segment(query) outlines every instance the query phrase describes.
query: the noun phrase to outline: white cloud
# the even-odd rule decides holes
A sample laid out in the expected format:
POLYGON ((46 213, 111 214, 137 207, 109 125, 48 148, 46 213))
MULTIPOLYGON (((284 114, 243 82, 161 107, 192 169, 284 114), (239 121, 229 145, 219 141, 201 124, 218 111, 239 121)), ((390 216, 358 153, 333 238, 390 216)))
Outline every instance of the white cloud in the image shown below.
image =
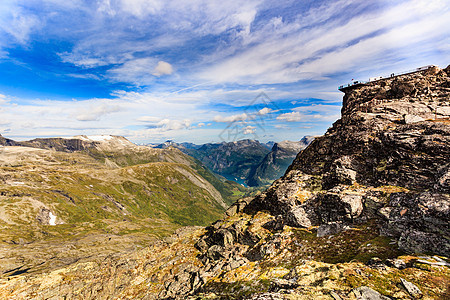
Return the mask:
POLYGON ((302 117, 300 113, 298 112, 292 112, 290 113, 285 113, 278 116, 277 117, 276 119, 279 120, 281 120, 289 122, 297 122, 302 120, 302 117))
POLYGON ((300 115, 303 122, 332 122, 336 120, 340 117, 340 113, 341 107, 340 105, 332 105, 315 104, 306 106, 301 106, 291 109, 300 115))
POLYGON ((112 62, 105 59, 96 58, 91 56, 91 57, 85 55, 81 55, 77 53, 74 53, 65 52, 61 53, 57 53, 63 62, 71 63, 77 66, 85 68, 91 68, 109 65, 112 62))
POLYGON ((162 120, 160 119, 162 118, 151 116, 143 116, 138 118, 135 120, 143 122, 156 123, 162 120))
POLYGON ((140 58, 138 59, 133 59, 126 62, 120 66, 110 70, 109 73, 114 80, 120 81, 131 82, 139 84, 149 83, 153 78, 151 70, 155 67, 155 60, 151 58, 140 58))
MULTIPOLYGON (((65 30, 75 37, 73 49, 59 54, 63 61, 82 67, 91 68, 102 66, 112 66, 112 71, 106 74, 114 80, 142 84, 147 84, 152 81, 148 74, 159 76, 173 74, 173 67, 164 60, 156 58, 153 53, 160 54, 168 49, 175 50, 181 47, 186 47, 191 39, 196 39, 211 35, 229 32, 235 32, 237 36, 250 34, 250 27, 257 13, 257 7, 263 0, 243 0, 230 2, 201 0, 186 1, 182 0, 167 1, 157 0, 104 0, 87 3, 72 1, 71 5, 58 4, 56 0, 40 0, 44 1, 54 1, 51 6, 53 15, 82 12, 85 19, 81 19, 78 23, 67 21, 70 27, 65 30)), ((61 29, 51 28, 59 34, 63 34, 64 23, 61 29)), ((178 58, 183 60, 182 54, 178 58)), ((189 60, 188 67, 192 67, 189 60)))
POLYGON ((121 4, 120 9, 124 12, 129 13, 137 17, 141 18, 145 16, 150 14, 152 15, 160 12, 164 5, 164 1, 152 0, 120 0, 121 4))
POLYGON ((80 121, 97 121, 102 117, 109 114, 123 110, 120 106, 116 105, 101 104, 97 106, 92 106, 87 108, 83 108, 79 110, 76 114, 76 119, 80 121))
POLYGON ((247 119, 248 119, 249 116, 245 113, 241 113, 243 114, 239 114, 225 117, 218 115, 215 116, 213 120, 216 122, 228 123, 230 122, 243 121, 247 119))
POLYGON ((41 27, 41 23, 38 17, 34 15, 25 13, 23 9, 18 5, 12 1, 6 1, 0 5, 0 34, 2 30, 14 38, 15 41, 21 44, 27 43, 29 38, 30 34, 41 27))
MULTIPOLYGON (((93 99, 81 101, 63 101, 41 100, 28 101, 26 105, 4 105, 5 110, 1 112, 2 120, 8 120, 8 137, 16 139, 27 139, 45 136, 71 136, 83 134, 90 135, 112 134, 125 136, 135 142, 161 142, 168 139, 173 139, 177 141, 193 141, 199 143, 217 141, 226 124, 216 123, 210 124, 211 120, 226 122, 238 121, 244 123, 240 128, 242 135, 245 130, 247 135, 256 133, 255 125, 250 122, 259 117, 258 112, 265 113, 269 110, 257 111, 251 115, 242 113, 233 115, 226 115, 222 112, 216 111, 211 111, 207 105, 212 97, 231 103, 230 99, 241 98, 240 105, 245 105, 244 98, 253 99, 256 91, 252 92, 248 90, 230 92, 220 89, 216 90, 185 91, 173 94, 157 92, 145 93, 117 91, 113 99, 93 99), (185 116, 192 116, 188 120, 185 116)), ((301 114, 315 124, 322 124, 325 129, 330 125, 322 119, 317 119, 312 116, 314 112, 301 110, 301 114)), ((329 106, 312 106, 312 109, 324 110, 329 106)), ((266 134, 272 133, 269 125, 266 129, 266 134)), ((309 134, 312 129, 297 134, 309 134)), ((314 134, 320 134, 322 130, 315 129, 314 134)), ((289 136, 283 136, 282 139, 293 139, 289 136)), ((280 122, 280 120, 273 120, 270 122, 280 122)), ((324 116, 329 113, 322 112, 324 116)))
POLYGON ((159 61, 152 74, 156 76, 169 75, 173 73, 173 69, 172 65, 168 63, 163 61, 159 61))
POLYGON ((109 77, 116 81, 126 82, 130 82, 139 85, 143 85, 148 84, 154 80, 155 76, 158 77, 165 75, 169 75, 173 73, 173 67, 169 63, 162 61, 156 62, 156 60, 150 57, 144 58, 130 59, 125 62, 121 65, 110 70, 109 71, 109 77))
POLYGON ((416 1, 406 1, 398 4, 386 3, 387 8, 383 10, 364 10, 363 2, 341 1, 329 9, 330 2, 313 10, 304 18, 299 17, 296 21, 290 22, 276 19, 251 34, 249 47, 237 50, 231 55, 227 53, 214 53, 217 63, 209 65, 196 75, 201 79, 210 78, 218 83, 233 82, 244 84, 273 84, 294 82, 305 79, 324 80, 326 75, 355 69, 355 65, 373 67, 384 60, 384 67, 389 67, 392 63, 385 57, 393 54, 402 55, 401 48, 408 49, 410 59, 414 60, 420 52, 427 53, 427 49, 420 49, 419 44, 428 42, 429 48, 428 53, 438 46, 443 44, 443 37, 450 35, 450 24, 449 6, 440 1, 428 7, 428 1, 418 0, 416 1), (345 19, 348 4, 360 5, 364 12, 352 18, 345 19), (323 15, 330 17, 328 22, 324 22, 323 15), (227 55, 220 60, 219 55, 227 55))
POLYGON ((242 133, 246 135, 249 134, 255 134, 256 130, 256 127, 252 126, 247 126, 245 127, 244 127, 242 131, 244 132, 242 133))
POLYGON ((158 126, 164 131, 178 130, 185 129, 189 128, 189 127, 191 124, 191 120, 187 119, 181 120, 182 121, 178 120, 164 119, 155 124, 158 126))
POLYGON ((335 113, 340 111, 341 107, 340 105, 333 105, 315 104, 311 104, 313 105, 303 106, 299 106, 292 109, 297 112, 308 113, 319 113, 331 114, 329 113, 335 114, 335 113))
POLYGON ((290 127, 284 124, 277 124, 274 126, 276 129, 285 130, 289 130, 290 128, 290 127))
POLYGON ((1 94, 0 95, 0 105, 4 105, 9 103, 9 101, 5 95, 1 94))
MULTIPOLYGON (((301 68, 307 72, 315 70, 321 70, 325 73, 334 73, 346 68, 353 68, 358 65, 374 65, 378 63, 391 64, 389 57, 380 58, 384 53, 389 54, 390 49, 396 49, 399 53, 404 47, 408 51, 420 50, 424 51, 431 50, 436 46, 430 41, 441 35, 440 28, 450 28, 450 11, 432 19, 419 19, 415 22, 400 26, 379 35, 364 40, 354 45, 331 52, 317 59, 302 65, 301 68)), ((394 61, 397 60, 394 56, 394 61)))
POLYGON ((67 76, 75 78, 85 79, 89 79, 100 80, 102 79, 98 76, 94 74, 67 74, 67 76))
POLYGON ((271 110, 273 109, 271 109, 267 107, 262 108, 264 109, 259 110, 257 114, 260 115, 265 115, 273 111, 271 110))

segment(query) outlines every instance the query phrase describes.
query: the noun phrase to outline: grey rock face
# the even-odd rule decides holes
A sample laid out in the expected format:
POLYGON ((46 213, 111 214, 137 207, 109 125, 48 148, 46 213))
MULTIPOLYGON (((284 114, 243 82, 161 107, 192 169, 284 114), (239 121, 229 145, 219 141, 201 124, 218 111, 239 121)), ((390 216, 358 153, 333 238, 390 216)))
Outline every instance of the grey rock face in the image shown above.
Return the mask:
POLYGON ((406 193, 397 193, 391 195, 391 200, 386 207, 382 210, 387 218, 386 226, 382 227, 382 233, 391 236, 399 238, 399 247, 409 252, 418 253, 434 252, 449 256, 450 252, 450 245, 447 240, 450 228, 448 222, 450 215, 450 196, 447 194, 425 192, 417 195, 413 195, 406 193))
POLYGON ((45 225, 49 225, 50 223, 50 217, 51 211, 48 209, 44 207, 41 207, 39 211, 37 216, 36 217, 37 220, 40 224, 45 225))
POLYGON ((353 290, 353 292, 358 300, 389 300, 389 298, 380 294, 380 293, 366 286, 362 286, 353 290))
POLYGON ((317 237, 322 237, 336 234, 340 232, 344 229, 344 227, 342 223, 334 222, 326 224, 324 224, 320 225, 317 231, 317 237))
POLYGON ((0 146, 15 146, 19 145, 19 143, 13 140, 6 138, 4 138, 0 133, 0 146))
POLYGON ((284 294, 273 292, 269 292, 271 293, 265 293, 254 295, 250 298, 248 299, 251 300, 283 300, 287 298, 282 295, 284 294))
MULTIPOLYGON (((335 122, 325 135, 314 140, 309 147, 300 152, 284 176, 273 183, 269 189, 254 198, 236 203, 229 211, 228 215, 242 213, 242 218, 251 215, 256 218, 261 211, 270 212, 272 218, 261 226, 271 232, 261 238, 248 229, 252 225, 226 220, 209 227, 207 232, 197 244, 203 260, 210 270, 231 269, 246 261, 265 261, 278 256, 283 248, 283 238, 280 230, 287 226, 317 229, 317 237, 337 234, 351 224, 357 227, 374 218, 370 223, 378 233, 391 237, 398 246, 406 252, 450 255, 449 235, 450 203, 449 189, 450 167, 450 121, 435 119, 440 107, 449 107, 450 67, 446 70, 440 70, 421 72, 375 82, 346 91, 341 119, 335 122)), ((385 260, 373 258, 366 265, 381 272, 391 267, 402 269, 412 266, 398 259, 385 260)), ((352 291, 357 299, 383 300, 390 299, 365 285, 352 291)), ((274 282, 271 292, 290 288, 290 280, 302 275, 290 273, 284 277, 287 281, 274 282)), ((274 293, 263 293, 260 297, 271 297, 274 293)), ((300 242, 294 246, 298 249, 306 246, 300 242)), ((331 297, 341 297, 337 294, 331 297)))
POLYGON ((313 224, 310 219, 308 214, 303 207, 299 206, 296 206, 287 213, 286 219, 288 223, 296 227, 309 227, 313 224))
POLYGON ((402 284, 411 296, 415 298, 419 298, 422 297, 422 293, 418 287, 412 283, 402 278, 400 279, 402 284))
POLYGON ((449 255, 450 251, 450 244, 446 241, 442 239, 441 235, 426 232, 413 230, 409 230, 401 234, 398 244, 399 248, 413 253, 425 253, 432 252, 439 253, 445 255, 449 255))
POLYGON ((176 298, 179 299, 181 295, 186 295, 192 293, 200 287, 204 282, 198 271, 194 271, 184 270, 175 275, 173 279, 165 283, 165 290, 160 293, 158 297, 161 299, 172 299, 176 298))
POLYGON ((404 269, 408 266, 407 265, 403 260, 399 259, 387 259, 385 262, 386 265, 392 267, 394 267, 398 269, 404 269))

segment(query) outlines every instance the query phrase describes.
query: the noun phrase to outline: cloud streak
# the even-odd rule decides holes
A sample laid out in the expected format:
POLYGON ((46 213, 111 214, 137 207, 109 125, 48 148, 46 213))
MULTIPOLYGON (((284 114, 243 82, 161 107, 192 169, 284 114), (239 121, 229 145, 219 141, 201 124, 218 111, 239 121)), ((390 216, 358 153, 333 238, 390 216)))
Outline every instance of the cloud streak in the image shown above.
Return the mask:
POLYGON ((298 122, 302 120, 302 117, 300 113, 298 112, 289 112, 291 113, 286 113, 282 114, 277 117, 277 120, 282 120, 288 122, 298 122))
POLYGON ((116 105, 101 104, 96 106, 80 109, 80 110, 76 115, 76 119, 79 121, 96 121, 100 120, 100 118, 106 115, 123 110, 121 107, 116 105))

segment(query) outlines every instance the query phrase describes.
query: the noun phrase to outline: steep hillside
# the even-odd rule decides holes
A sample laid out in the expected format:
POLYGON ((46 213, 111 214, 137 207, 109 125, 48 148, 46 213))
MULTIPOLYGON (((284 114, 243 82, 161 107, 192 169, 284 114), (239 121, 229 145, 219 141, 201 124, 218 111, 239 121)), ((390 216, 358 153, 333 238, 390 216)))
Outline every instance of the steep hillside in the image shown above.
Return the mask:
POLYGON ((0 146, 13 146, 17 143, 15 141, 7 138, 4 138, 0 133, 0 146))
POLYGON ((160 149, 166 149, 170 147, 174 147, 189 155, 198 159, 211 170, 217 174, 234 181, 247 184, 251 187, 260 187, 269 185, 275 180, 283 175, 298 153, 308 145, 314 138, 308 135, 297 142, 285 141, 278 143, 271 142, 263 144, 253 140, 243 140, 235 142, 197 145, 190 143, 177 143, 170 140, 158 145, 153 146, 153 148, 160 149))
POLYGON ((257 141, 251 140, 241 140, 235 142, 212 144, 205 144, 197 149, 186 149, 186 153, 188 153, 199 160, 212 171, 228 178, 235 178, 243 180, 246 180, 252 168, 260 162, 269 151, 267 147, 257 141))
POLYGON ((305 136, 299 142, 288 141, 284 141, 274 144, 270 153, 268 153, 258 165, 252 169, 248 177, 247 182, 249 186, 256 186, 269 185, 275 180, 283 176, 285 172, 291 164, 299 152, 308 146, 312 141, 315 138, 311 136, 305 136))
POLYGON ((151 144, 147 145, 150 146, 154 148, 165 149, 169 147, 174 147, 179 149, 183 151, 184 152, 183 150, 190 149, 198 149, 203 145, 199 145, 192 143, 187 142, 177 143, 171 140, 167 140, 167 141, 161 144, 157 144, 153 145, 151 144))
POLYGON ((16 299, 64 297, 70 299, 82 298, 189 299, 449 299, 450 265, 449 261, 450 163, 450 66, 444 70, 434 67, 429 69, 345 88, 342 116, 324 136, 316 138, 309 147, 300 152, 284 176, 273 183, 269 189, 256 197, 240 199, 227 212, 227 217, 205 228, 181 228, 172 237, 141 250, 95 260, 86 261, 41 274, 19 275, 0 280, 0 297, 16 299))
POLYGON ((0 273, 10 274, 25 269, 44 269, 51 265, 65 264, 95 253, 112 253, 121 248, 133 248, 137 245, 146 244, 157 237, 169 235, 178 227, 189 225, 206 225, 222 216, 223 211, 243 192, 239 185, 220 181, 197 161, 174 148, 162 150, 136 146, 122 137, 103 136, 99 137, 76 137, 72 139, 38 139, 28 142, 16 143, 37 147, 5 146, 0 148, 0 253, 0 273))

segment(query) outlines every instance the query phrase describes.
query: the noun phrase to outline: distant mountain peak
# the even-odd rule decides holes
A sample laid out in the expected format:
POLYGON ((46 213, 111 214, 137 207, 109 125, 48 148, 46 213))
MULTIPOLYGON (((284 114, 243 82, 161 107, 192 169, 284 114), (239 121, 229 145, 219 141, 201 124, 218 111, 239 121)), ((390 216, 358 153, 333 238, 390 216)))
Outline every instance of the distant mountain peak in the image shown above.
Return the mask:
POLYGON ((136 146, 135 144, 129 141, 129 140, 122 136, 108 135, 81 135, 77 136, 74 136, 73 139, 78 139, 83 141, 92 142, 96 142, 102 144, 106 144, 111 146, 122 147, 129 147, 136 146))
POLYGON ((256 186, 269 184, 283 175, 298 153, 309 145, 315 137, 309 136, 305 136, 299 141, 290 141, 286 140, 273 144, 271 151, 266 155, 258 165, 253 168, 247 180, 250 186, 256 186))
POLYGON ((72 138, 76 138, 84 140, 97 141, 102 141, 114 139, 114 136, 110 135, 78 135, 80 136, 75 136, 72 138))

